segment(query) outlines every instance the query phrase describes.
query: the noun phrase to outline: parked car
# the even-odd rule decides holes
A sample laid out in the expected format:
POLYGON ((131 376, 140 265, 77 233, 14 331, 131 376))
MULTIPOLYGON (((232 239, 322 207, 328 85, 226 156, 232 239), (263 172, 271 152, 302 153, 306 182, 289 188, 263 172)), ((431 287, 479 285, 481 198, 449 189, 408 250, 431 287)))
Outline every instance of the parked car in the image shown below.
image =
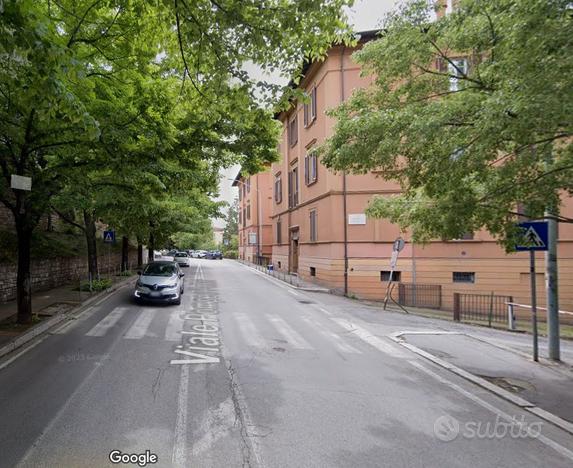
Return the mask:
POLYGON ((179 266, 184 266, 189 267, 190 265, 190 260, 189 255, 185 252, 177 252, 174 256, 175 263, 176 261, 179 266))
POLYGON ((212 259, 218 259, 222 260, 223 259, 223 255, 221 251, 215 250, 211 251, 210 250, 207 254, 207 258, 212 259))
POLYGON ((184 274, 176 262, 166 261, 155 261, 149 263, 142 272, 139 272, 140 276, 136 284, 134 294, 134 299, 138 302, 148 301, 153 302, 164 302, 177 304, 181 304, 181 296, 184 292, 184 274))
POLYGON ((196 250, 198 251, 194 251, 193 258, 205 258, 207 254, 207 252, 203 250, 196 250))

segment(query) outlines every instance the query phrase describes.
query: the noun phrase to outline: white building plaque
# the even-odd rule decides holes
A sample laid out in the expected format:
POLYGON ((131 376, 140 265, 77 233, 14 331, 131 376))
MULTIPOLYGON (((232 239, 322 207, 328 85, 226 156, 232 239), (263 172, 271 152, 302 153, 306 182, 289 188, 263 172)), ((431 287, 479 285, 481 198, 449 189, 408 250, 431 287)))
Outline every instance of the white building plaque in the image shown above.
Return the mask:
POLYGON ((348 217, 348 224, 351 225, 365 225, 366 223, 366 215, 363 213, 359 213, 357 214, 349 214, 348 217))

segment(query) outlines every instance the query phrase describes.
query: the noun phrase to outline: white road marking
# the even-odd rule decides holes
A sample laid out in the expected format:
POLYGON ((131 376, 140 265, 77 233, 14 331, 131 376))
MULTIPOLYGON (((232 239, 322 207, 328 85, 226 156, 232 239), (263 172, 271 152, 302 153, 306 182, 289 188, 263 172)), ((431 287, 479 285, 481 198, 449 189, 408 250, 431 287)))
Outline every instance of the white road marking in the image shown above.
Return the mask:
POLYGON ((288 292, 296 296, 297 296, 301 295, 292 289, 287 289, 288 292))
POLYGON ((359 326, 344 319, 336 318, 332 318, 332 320, 351 333, 380 351, 394 357, 402 358, 406 355, 392 344, 387 342, 382 339, 375 336, 367 330, 359 326))
POLYGON ((315 330, 317 331, 332 344, 336 347, 338 351, 346 353, 362 354, 359 350, 346 343, 340 336, 332 332, 325 329, 319 322, 312 318, 306 317, 302 317, 302 320, 309 325, 315 330))
POLYGON ((178 395, 178 400, 177 417, 175 429, 174 446, 172 454, 172 466, 179 468, 184 468, 188 465, 186 464, 187 456, 186 442, 187 436, 187 424, 188 402, 189 372, 189 365, 181 365, 180 380, 178 395))
POLYGON ((104 336, 110 328, 112 328, 120 319, 124 315, 128 308, 124 307, 117 307, 90 330, 86 334, 86 336, 104 336))
POLYGON ((181 316, 183 312, 179 309, 172 312, 169 318, 167 326, 165 332, 165 341, 173 341, 177 342, 181 340, 181 332, 183 329, 184 321, 181 316))
POLYGON ((125 332, 124 338, 129 339, 139 339, 143 338, 146 334, 150 324, 155 316, 157 309, 150 308, 146 308, 141 311, 139 317, 135 321, 126 333, 125 332))
MULTIPOLYGON (((442 377, 416 361, 412 360, 407 360, 411 365, 468 398, 484 408, 511 423, 515 424, 515 418, 502 411, 494 406, 456 384, 442 377)), ((540 434, 531 434, 531 428, 528 428, 528 433, 547 446, 552 448, 560 454, 568 459, 573 460, 573 452, 554 441, 540 434)))
POLYGON ((30 350, 37 346, 49 337, 51 335, 45 335, 37 341, 32 344, 21 351, 17 354, 10 358, 0 364, 0 370, 8 366, 13 362, 19 358, 21 356, 26 353, 30 350))
POLYGON ((235 314, 235 319, 237 320, 239 327, 241 333, 246 342, 253 346, 261 348, 265 346, 265 342, 260 336, 254 324, 248 316, 244 314, 235 314))
POLYGON ((207 452, 207 455, 216 441, 227 435, 234 426, 236 421, 235 407, 231 397, 222 402, 214 409, 208 408, 205 415, 196 432, 195 442, 192 449, 192 455, 196 457, 200 456, 203 452, 207 452))
POLYGON ((88 318, 92 316, 97 310, 94 306, 90 306, 83 311, 78 314, 80 315, 74 315, 65 323, 50 334, 64 334, 68 332, 72 328, 76 325, 84 321, 88 318))
POLYGON ((291 327, 281 318, 275 315, 269 316, 270 321, 280 334, 281 333, 294 348, 303 349, 313 349, 313 347, 298 333, 291 327))

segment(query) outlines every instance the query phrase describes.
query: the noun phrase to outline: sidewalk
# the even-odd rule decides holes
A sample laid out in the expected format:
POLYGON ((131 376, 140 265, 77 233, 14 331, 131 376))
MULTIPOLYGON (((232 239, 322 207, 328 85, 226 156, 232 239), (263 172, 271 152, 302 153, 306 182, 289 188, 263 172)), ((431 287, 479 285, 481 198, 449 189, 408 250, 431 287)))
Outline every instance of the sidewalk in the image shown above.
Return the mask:
MULTIPOLYGON (((395 337, 397 342, 455 373, 491 390, 492 384, 502 391, 493 390, 501 396, 538 415, 548 412, 565 420, 562 425, 573 433, 573 396, 571 392, 573 388, 573 367, 563 363, 554 363, 543 359, 537 364, 525 354, 482 337, 455 331, 443 332, 436 330, 426 332, 414 331, 401 333, 395 337)), ((551 415, 545 414, 545 419, 551 420, 551 415)))
MULTIPOLYGON (((69 284, 52 289, 38 292, 32 294, 32 311, 41 321, 55 315, 65 313, 77 307, 99 293, 94 292, 78 291, 78 282, 69 284)), ((16 316, 17 310, 17 305, 15 300, 5 303, 0 303, 0 347, 13 339, 38 323, 36 322, 28 326, 13 326, 9 319, 16 316)), ((111 276, 114 285, 131 277, 119 276, 111 276)))
POLYGON ((312 283, 303 280, 297 275, 282 271, 269 270, 267 267, 244 261, 245 260, 236 260, 240 263, 248 267, 252 268, 276 279, 286 283, 297 289, 312 292, 322 292, 329 293, 330 291, 328 288, 312 283))

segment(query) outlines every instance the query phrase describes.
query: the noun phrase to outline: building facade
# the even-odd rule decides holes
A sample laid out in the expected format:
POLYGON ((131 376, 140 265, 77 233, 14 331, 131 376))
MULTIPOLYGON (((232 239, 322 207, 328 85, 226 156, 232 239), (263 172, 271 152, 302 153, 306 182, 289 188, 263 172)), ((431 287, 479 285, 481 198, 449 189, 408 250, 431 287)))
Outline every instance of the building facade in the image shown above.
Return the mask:
MULTIPOLYGON (((334 120, 325 113, 348 98, 355 89, 368 86, 373 78, 360 76, 360 68, 351 57, 356 48, 333 46, 324 61, 306 65, 300 86, 309 97, 309 101, 293 103, 290 110, 277 115, 283 129, 279 150, 282 158, 261 176, 272 190, 270 221, 272 225, 272 262, 275 269, 295 273, 305 279, 360 298, 380 299, 384 297, 388 283, 393 243, 400 236, 407 242, 400 253, 394 279, 402 283, 441 285, 442 308, 451 309, 454 292, 505 295, 512 296, 514 301, 529 305, 529 266, 527 253, 506 254, 487 232, 468 233, 463 239, 448 241, 436 240, 423 246, 411 244, 409 234, 386 220, 367 218, 364 213, 369 200, 375 195, 389 196, 401 192, 396 183, 379 178, 375 172, 363 175, 333 173, 322 165, 313 150, 333 133, 334 120)), ((559 225, 558 266, 561 310, 573 311, 573 225, 559 225)), ((539 252, 537 278, 540 307, 545 306, 544 255, 539 252)), ((573 217, 573 202, 568 197, 561 208, 564 216, 573 217)), ((376 36, 374 32, 361 33, 359 46, 376 36)), ((252 247, 244 245, 244 258, 254 255, 252 247)), ((243 206, 253 203, 252 192, 248 200, 243 199, 243 206)), ((248 231, 250 225, 241 224, 243 231, 248 231)))
POLYGON ((239 173, 231 185, 238 188, 239 198, 239 230, 238 234, 239 248, 239 259, 259 264, 269 264, 272 256, 272 224, 271 220, 272 198, 272 181, 271 174, 268 170, 251 176, 245 176, 239 173))

